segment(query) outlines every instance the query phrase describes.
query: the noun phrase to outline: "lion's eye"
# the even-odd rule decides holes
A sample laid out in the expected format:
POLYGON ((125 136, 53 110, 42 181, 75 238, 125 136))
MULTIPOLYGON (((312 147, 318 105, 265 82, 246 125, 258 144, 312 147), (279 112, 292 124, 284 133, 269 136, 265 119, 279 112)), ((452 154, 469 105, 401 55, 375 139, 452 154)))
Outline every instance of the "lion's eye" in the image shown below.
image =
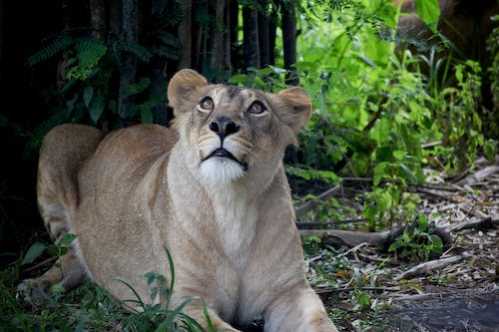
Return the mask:
POLYGON ((256 115, 260 115, 264 114, 267 110, 264 104, 258 101, 254 101, 248 109, 248 112, 251 114, 256 115))
POLYGON ((204 97, 199 104, 199 107, 200 111, 207 112, 208 112, 212 111, 214 107, 214 103, 212 99, 209 97, 204 97))

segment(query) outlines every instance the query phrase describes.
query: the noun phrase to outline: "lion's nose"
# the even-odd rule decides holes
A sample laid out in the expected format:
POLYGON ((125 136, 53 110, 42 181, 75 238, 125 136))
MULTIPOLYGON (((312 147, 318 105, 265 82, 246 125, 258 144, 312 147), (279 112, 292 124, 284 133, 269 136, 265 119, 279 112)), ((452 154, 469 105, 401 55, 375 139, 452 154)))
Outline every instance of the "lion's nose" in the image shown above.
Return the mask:
POLYGON ((229 118, 224 116, 220 116, 214 119, 214 121, 210 123, 209 128, 219 136, 222 141, 225 137, 235 133, 239 131, 240 127, 234 122, 229 118))

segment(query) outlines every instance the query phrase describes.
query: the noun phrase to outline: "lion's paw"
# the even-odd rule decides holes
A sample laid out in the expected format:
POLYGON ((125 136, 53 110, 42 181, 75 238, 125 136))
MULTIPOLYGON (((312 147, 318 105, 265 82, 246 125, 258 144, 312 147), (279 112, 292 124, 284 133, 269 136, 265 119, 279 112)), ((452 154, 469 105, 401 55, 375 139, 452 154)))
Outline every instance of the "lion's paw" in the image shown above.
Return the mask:
POLYGON ((37 306, 47 301, 50 297, 48 287, 46 284, 35 279, 26 279, 20 283, 17 287, 16 298, 19 301, 32 306, 37 306))

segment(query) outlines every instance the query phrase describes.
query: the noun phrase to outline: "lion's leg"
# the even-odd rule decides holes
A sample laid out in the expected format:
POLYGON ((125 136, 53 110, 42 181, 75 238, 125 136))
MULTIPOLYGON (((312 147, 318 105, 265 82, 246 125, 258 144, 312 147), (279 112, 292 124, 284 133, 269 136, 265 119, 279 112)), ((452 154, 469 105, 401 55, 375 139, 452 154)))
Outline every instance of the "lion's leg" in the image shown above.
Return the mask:
POLYGON ((66 291, 71 289, 82 283, 86 275, 84 269, 77 256, 71 251, 59 258, 51 268, 38 278, 30 279, 25 280, 18 285, 18 297, 24 301, 31 304, 38 304, 45 300, 49 297, 49 292, 52 286, 56 285, 60 286, 59 290, 66 291))
POLYGON ((283 294, 272 303, 265 313, 265 332, 285 332, 289 331, 304 332, 337 332, 336 328, 329 318, 322 302, 315 292, 310 287, 306 287, 283 294))

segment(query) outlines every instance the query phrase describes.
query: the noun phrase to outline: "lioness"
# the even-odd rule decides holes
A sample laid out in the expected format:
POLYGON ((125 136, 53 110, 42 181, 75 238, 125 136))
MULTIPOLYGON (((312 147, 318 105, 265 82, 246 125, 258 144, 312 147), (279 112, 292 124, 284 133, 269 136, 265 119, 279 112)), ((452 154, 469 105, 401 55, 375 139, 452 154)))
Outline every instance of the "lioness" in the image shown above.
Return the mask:
POLYGON ((140 125, 116 131, 104 137, 97 129, 80 125, 63 125, 52 130, 44 140, 40 156, 37 188, 39 207, 47 228, 55 240, 69 231, 77 236, 71 252, 61 258, 58 264, 39 278, 25 282, 20 289, 35 290, 59 282, 66 289, 75 287, 86 275, 120 300, 133 299, 133 293, 115 278, 128 281, 144 300, 150 299, 144 274, 150 270, 168 276, 168 262, 164 247, 168 249, 174 261, 176 280, 172 300, 175 305, 188 298, 192 299, 185 312, 203 324, 207 324, 203 311, 205 303, 211 320, 219 331, 237 331, 230 323, 243 325, 259 317, 264 317, 266 331, 310 331, 325 332, 336 331, 322 303, 305 279, 303 252, 295 223, 289 187, 282 162, 285 147, 295 142, 297 133, 307 121, 311 112, 311 103, 303 89, 293 87, 276 94, 224 85, 209 85, 204 77, 192 70, 181 70, 171 80, 168 87, 168 97, 176 116, 174 130, 154 125, 140 125))

